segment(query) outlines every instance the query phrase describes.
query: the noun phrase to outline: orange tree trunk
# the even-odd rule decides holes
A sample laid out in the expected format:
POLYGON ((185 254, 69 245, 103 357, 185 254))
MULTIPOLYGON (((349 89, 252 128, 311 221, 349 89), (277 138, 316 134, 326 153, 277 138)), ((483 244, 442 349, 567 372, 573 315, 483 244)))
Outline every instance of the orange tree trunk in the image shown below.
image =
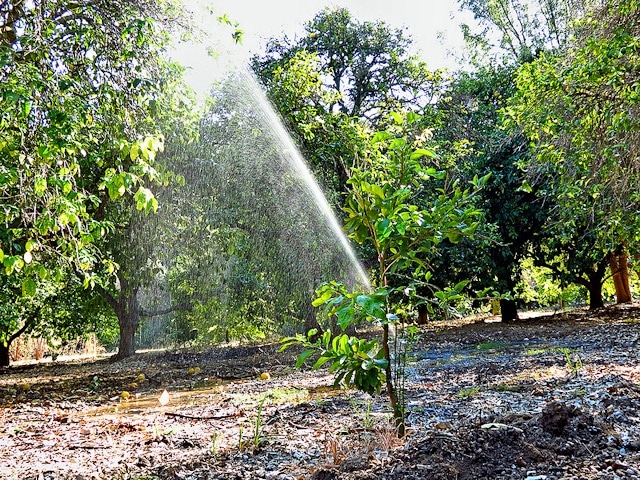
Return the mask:
POLYGON ((630 291, 628 267, 627 260, 627 256, 625 252, 618 253, 616 252, 610 252, 609 262, 616 293, 616 301, 618 304, 631 302, 632 300, 630 291))

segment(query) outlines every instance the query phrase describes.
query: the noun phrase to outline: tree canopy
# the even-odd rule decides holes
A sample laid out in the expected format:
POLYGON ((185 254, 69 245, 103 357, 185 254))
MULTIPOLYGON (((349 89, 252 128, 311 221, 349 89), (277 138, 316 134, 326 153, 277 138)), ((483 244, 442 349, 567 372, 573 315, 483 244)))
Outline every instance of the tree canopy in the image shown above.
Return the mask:
MULTIPOLYGON (((171 24, 179 18, 177 6, 169 2, 144 1, 136 2, 42 0, 33 2, 3 2, 0 12, 1 29, 0 38, 0 150, 3 160, 0 166, 0 194, 4 200, 0 215, 0 260, 3 264, 3 284, 14 286, 19 279, 22 294, 32 297, 34 305, 21 321, 31 319, 48 284, 70 280, 68 276, 79 276, 86 286, 91 286, 102 271, 112 272, 118 267, 100 246, 104 237, 114 233, 116 225, 107 213, 110 204, 130 197, 138 208, 147 212, 156 210, 157 204, 150 188, 151 183, 166 180, 154 164, 156 153, 163 149, 164 136, 156 121, 174 97, 166 93, 179 81, 180 69, 165 60, 162 52, 169 39, 171 24)), ((3 345, 20 325, 3 317, 3 345)))

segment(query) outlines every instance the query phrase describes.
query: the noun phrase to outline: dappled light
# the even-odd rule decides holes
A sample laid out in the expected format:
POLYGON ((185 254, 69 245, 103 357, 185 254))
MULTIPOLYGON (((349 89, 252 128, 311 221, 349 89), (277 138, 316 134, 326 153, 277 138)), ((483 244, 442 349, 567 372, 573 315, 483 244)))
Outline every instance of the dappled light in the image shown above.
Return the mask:
MULTIPOLYGON (((430 68, 430 51, 416 53, 411 28, 393 24, 396 10, 410 10, 423 31, 422 14, 443 6, 436 2, 391 4, 384 19, 371 18, 378 5, 321 7, 291 34, 279 30, 251 53, 242 44, 246 27, 218 6, 178 0, 6 0, 0 6, 0 480, 301 480, 511 480, 640 479, 640 146, 640 3, 636 0, 455 0, 467 24, 459 26, 466 47, 450 71, 430 68)), ((275 0, 266 6, 285 21, 292 15, 275 0)))

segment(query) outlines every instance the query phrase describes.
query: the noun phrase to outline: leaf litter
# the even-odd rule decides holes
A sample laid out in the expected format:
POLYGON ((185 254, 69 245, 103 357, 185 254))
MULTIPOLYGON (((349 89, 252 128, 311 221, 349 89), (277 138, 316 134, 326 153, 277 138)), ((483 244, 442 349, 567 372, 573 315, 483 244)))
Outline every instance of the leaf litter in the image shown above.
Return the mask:
POLYGON ((640 413, 639 308, 632 306, 612 306, 594 313, 584 310, 527 318, 511 324, 471 319, 435 322, 423 328, 407 366, 406 396, 409 433, 403 440, 396 437, 384 393, 374 397, 352 390, 338 390, 326 371, 293 370, 295 351, 277 353, 278 344, 145 353, 114 365, 103 359, 90 362, 54 362, 14 366, 0 371, 0 478, 8 480, 299 479, 627 479, 640 478, 640 413))

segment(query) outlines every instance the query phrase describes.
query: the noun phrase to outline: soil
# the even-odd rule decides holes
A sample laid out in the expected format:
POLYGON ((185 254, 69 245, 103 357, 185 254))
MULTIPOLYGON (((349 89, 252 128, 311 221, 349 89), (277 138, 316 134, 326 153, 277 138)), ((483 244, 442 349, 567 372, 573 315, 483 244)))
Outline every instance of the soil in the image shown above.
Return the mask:
POLYGON ((591 312, 583 310, 525 318, 511 324, 498 323, 495 318, 454 320, 421 327, 420 337, 412 346, 406 372, 407 436, 397 439, 384 393, 373 397, 353 390, 334 389, 332 376, 326 371, 294 370, 296 351, 278 352, 278 344, 148 352, 115 364, 105 359, 15 365, 0 371, 0 480, 108 479, 112 480, 299 479, 640 479, 640 308, 631 304, 591 312))

